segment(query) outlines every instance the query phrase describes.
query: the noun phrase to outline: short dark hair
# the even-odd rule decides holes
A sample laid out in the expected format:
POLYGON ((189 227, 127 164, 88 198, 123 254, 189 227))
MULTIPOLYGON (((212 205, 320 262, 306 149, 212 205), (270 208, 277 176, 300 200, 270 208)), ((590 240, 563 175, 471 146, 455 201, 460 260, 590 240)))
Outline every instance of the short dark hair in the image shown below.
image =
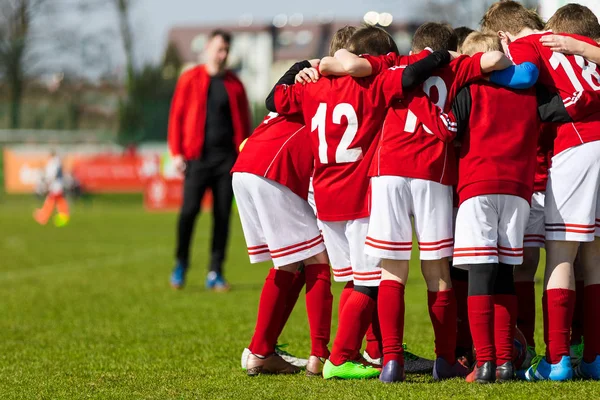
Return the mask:
POLYGON ((220 36, 226 44, 230 45, 232 40, 232 36, 231 33, 221 29, 214 29, 209 35, 209 40, 211 40, 216 37, 220 36))
POLYGON ((461 26, 461 27, 454 28, 454 31, 457 37, 457 46, 455 50, 460 52, 460 49, 465 40, 474 30, 470 28, 465 26, 461 26))
POLYGON ((600 39, 600 25, 597 17, 588 7, 578 4, 571 3, 559 8, 553 16, 548 21, 546 25, 546 29, 551 30, 555 33, 562 33, 575 34, 588 37, 595 40, 600 39))
POLYGON ((435 51, 452 51, 456 49, 458 40, 457 36, 452 27, 448 24, 431 22, 428 22, 421 25, 414 34, 412 46, 412 51, 415 53, 422 51, 426 48, 430 48, 435 51))
POLYGON ((368 54, 376 56, 380 55, 384 55, 391 52, 398 54, 398 49, 396 44, 390 35, 384 30, 378 27, 370 25, 366 25, 356 30, 356 31, 348 41, 347 46, 347 50, 355 54, 368 54))

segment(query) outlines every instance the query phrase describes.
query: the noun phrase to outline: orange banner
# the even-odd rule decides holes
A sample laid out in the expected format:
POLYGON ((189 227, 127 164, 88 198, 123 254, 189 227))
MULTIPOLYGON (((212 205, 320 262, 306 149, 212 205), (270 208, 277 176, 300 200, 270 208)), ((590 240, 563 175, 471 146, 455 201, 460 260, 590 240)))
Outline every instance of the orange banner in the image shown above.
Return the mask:
MULTIPOLYGON (((4 149, 3 153, 4 167, 4 179, 6 192, 11 194, 20 193, 33 193, 36 186, 43 174, 44 168, 50 157, 49 152, 19 152, 8 149, 4 149)), ((68 156, 63 159, 63 168, 68 171, 72 168, 74 160, 74 156, 68 156)))
MULTIPOLYGON (((157 176, 147 181, 144 192, 144 205, 147 211, 172 211, 179 210, 183 201, 183 181, 180 179, 167 179, 157 176)), ((202 201, 202 210, 210 210, 212 207, 212 193, 208 189, 202 201)))
POLYGON ((91 157, 81 158, 74 163, 72 172, 74 177, 78 180, 85 191, 92 192, 143 192, 147 180, 159 174, 160 164, 159 156, 148 156, 112 154, 103 154, 91 157))
MULTIPOLYGON (((160 173, 160 157, 156 154, 147 155, 135 154, 107 153, 73 152, 63 156, 63 173, 72 175, 78 180, 83 190, 94 193, 103 192, 143 192, 147 180, 160 173)), ((4 165, 5 187, 7 193, 32 193, 42 177, 45 166, 50 157, 48 151, 40 150, 16 150, 4 148, 4 165)))

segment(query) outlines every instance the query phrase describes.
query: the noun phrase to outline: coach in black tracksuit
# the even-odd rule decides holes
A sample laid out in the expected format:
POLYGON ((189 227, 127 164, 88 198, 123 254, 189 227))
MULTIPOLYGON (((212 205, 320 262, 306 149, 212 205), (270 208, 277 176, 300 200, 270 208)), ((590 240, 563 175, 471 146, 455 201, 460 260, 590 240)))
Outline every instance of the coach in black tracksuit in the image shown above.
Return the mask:
POLYGON ((227 290, 228 286, 223 277, 222 269, 228 237, 230 214, 233 196, 230 171, 236 159, 239 147, 250 131, 249 107, 243 85, 235 75, 225 69, 230 43, 230 35, 221 31, 215 31, 210 36, 206 49, 207 63, 185 72, 179 79, 171 105, 168 141, 176 168, 185 174, 183 202, 179 218, 177 236, 176 265, 171 278, 171 285, 180 289, 184 284, 189 262, 190 245, 194 227, 206 189, 211 188, 213 195, 213 232, 210 269, 206 283, 207 288, 217 290, 227 290))

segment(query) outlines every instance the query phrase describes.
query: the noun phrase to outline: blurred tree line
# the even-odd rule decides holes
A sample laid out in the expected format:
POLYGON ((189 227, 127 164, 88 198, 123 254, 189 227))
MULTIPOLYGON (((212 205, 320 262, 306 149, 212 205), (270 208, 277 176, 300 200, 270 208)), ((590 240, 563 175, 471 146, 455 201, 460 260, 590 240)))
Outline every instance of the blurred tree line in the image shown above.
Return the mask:
MULTIPOLYGON (((136 68, 134 32, 131 21, 131 8, 137 0, 0 0, 0 101, 6 101, 8 110, 7 125, 10 129, 29 128, 78 129, 88 127, 81 124, 84 106, 89 109, 116 108, 107 100, 109 91, 117 96, 116 113, 118 124, 116 139, 120 144, 129 145, 145 140, 164 140, 166 136, 170 102, 182 63, 175 46, 168 46, 162 65, 146 65, 136 68), (119 77, 114 75, 109 42, 120 40, 124 49, 126 64, 124 85, 106 89, 93 102, 103 102, 108 104, 91 104, 87 95, 91 90, 84 72, 92 68, 103 69, 101 79, 113 86, 118 84, 119 77), (117 29, 106 28, 96 32, 84 32, 80 29, 60 23, 61 18, 54 18, 65 12, 77 12, 83 24, 94 13, 109 8, 117 18, 117 29), (38 107, 32 112, 28 107, 25 124, 23 118, 24 95, 27 87, 29 97, 37 99, 38 107), (59 78, 58 82, 47 82, 47 93, 42 93, 44 85, 40 84, 42 77, 51 72, 59 78)), ((0 108, 0 121, 4 112, 0 108)))

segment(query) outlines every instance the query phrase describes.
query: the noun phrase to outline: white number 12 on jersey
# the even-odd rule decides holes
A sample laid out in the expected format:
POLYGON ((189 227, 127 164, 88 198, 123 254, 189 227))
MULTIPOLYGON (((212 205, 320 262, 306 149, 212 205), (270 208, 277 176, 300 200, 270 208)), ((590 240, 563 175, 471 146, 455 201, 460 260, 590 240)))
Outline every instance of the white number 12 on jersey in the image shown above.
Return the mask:
MULTIPOLYGON (((357 161, 361 159, 363 155, 361 148, 348 148, 354 140, 358 130, 358 121, 356 113, 352 106, 347 103, 342 103, 335 106, 332 117, 332 122, 336 124, 341 124, 342 117, 346 117, 347 121, 347 127, 336 150, 335 159, 335 163, 348 163, 357 161)), ((327 103, 320 103, 316 113, 311 122, 311 133, 317 129, 319 145, 319 161, 323 164, 328 164, 328 145, 326 139, 326 127, 327 107, 327 103)))

